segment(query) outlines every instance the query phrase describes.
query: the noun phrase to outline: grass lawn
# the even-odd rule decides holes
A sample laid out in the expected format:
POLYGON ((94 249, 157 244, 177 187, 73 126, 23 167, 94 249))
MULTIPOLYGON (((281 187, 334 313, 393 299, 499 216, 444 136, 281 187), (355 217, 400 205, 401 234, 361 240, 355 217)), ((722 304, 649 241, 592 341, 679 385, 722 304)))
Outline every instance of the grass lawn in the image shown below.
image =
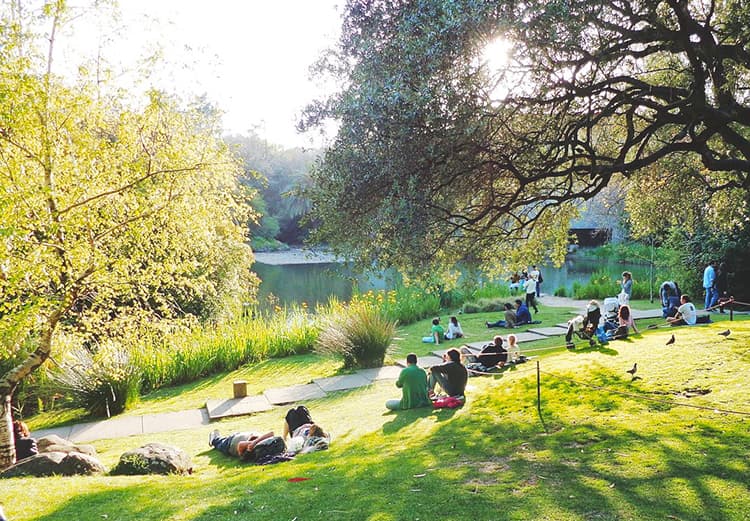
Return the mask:
MULTIPOLYGON (((750 412, 750 400, 745 389, 750 378, 750 319, 688 328, 661 329, 609 344, 606 348, 554 352, 540 358, 542 385, 541 417, 537 410, 536 369, 534 361, 491 377, 471 378, 465 407, 457 410, 415 410, 389 414, 382 405, 386 399, 399 396, 391 381, 307 403, 317 421, 332 431, 334 438, 330 451, 299 456, 295 461, 268 467, 247 466, 208 448, 207 433, 217 426, 224 433, 247 428, 280 430, 282 410, 227 420, 199 429, 95 442, 101 461, 111 468, 124 451, 154 440, 179 446, 192 457, 196 472, 187 477, 86 477, 18 478, 2 481, 0 500, 12 521, 145 520, 439 520, 750 520, 750 416, 717 411, 728 410, 750 412), (633 382, 625 371, 638 361, 638 379, 633 382), (733 333, 726 339, 716 334, 729 326, 733 333), (672 332, 677 337, 674 346, 664 346, 672 332), (288 482, 292 477, 307 477, 308 481, 288 482), (706 408, 675 406, 678 402, 706 408)), ((316 357, 298 357, 247 368, 258 388, 304 382, 315 372, 330 374, 338 369, 316 357)), ((184 388, 185 408, 194 405, 196 395, 210 396, 220 381, 230 382, 234 373, 184 388)), ((482 315, 461 317, 471 341, 489 339, 482 315)), ((183 404, 175 390, 144 399, 141 407, 158 410, 157 403, 183 404)), ((428 321, 403 329, 403 339, 415 337, 428 321)), ((417 342, 404 340, 398 351, 417 350, 417 342)))

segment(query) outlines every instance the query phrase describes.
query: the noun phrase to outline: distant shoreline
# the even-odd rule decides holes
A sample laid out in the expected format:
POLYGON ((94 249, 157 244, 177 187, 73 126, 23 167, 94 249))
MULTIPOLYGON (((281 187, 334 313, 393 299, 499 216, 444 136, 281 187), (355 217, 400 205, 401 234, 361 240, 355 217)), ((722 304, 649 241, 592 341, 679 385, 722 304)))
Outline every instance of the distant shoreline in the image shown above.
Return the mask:
POLYGON ((266 252, 254 252, 255 262, 271 265, 317 264, 343 262, 345 261, 333 254, 327 252, 302 249, 291 249, 286 251, 266 252))

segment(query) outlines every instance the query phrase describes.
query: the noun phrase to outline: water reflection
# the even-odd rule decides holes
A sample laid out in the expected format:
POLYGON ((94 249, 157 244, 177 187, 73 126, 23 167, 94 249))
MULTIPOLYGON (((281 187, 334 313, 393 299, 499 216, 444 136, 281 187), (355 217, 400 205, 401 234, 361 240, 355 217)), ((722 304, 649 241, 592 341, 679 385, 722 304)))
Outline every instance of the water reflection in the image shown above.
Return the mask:
MULTIPOLYGON (((282 306, 305 302, 311 307, 319 303, 326 303, 331 295, 345 301, 350 299, 356 286, 361 291, 372 289, 388 289, 394 287, 397 274, 389 273, 384 276, 375 274, 355 275, 347 264, 335 263, 273 265, 258 262, 252 268, 262 280, 259 292, 259 300, 262 306, 267 304, 269 294, 273 294, 282 306)), ((560 268, 545 266, 541 268, 544 281, 541 288, 543 293, 553 293, 558 287, 565 287, 569 292, 575 281, 586 283, 594 273, 603 271, 614 280, 619 279, 622 271, 627 270, 632 271, 636 282, 648 284, 649 270, 647 265, 639 264, 625 264, 590 258, 570 256, 560 268)))

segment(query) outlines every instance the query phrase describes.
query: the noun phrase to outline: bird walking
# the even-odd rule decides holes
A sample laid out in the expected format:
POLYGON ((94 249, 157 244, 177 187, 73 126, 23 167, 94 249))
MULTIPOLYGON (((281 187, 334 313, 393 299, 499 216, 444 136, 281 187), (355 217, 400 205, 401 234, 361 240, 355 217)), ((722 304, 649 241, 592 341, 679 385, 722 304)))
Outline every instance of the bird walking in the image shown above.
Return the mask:
POLYGON ((727 337, 731 334, 731 330, 729 329, 728 329, 724 331, 717 334, 725 337, 727 337))
POLYGON ((633 367, 625 372, 631 374, 634 378, 637 371, 637 363, 634 363, 633 367))
POLYGON ((675 343, 676 339, 674 334, 672 334, 670 338, 666 343, 665 345, 670 345, 675 343))

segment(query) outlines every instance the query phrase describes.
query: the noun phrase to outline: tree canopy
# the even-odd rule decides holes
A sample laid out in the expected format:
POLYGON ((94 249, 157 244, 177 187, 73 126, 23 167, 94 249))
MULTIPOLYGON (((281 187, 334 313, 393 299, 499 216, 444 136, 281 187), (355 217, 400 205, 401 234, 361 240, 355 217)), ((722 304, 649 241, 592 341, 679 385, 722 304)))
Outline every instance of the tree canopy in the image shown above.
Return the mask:
POLYGON ((46 3, 43 11, 30 13, 48 24, 40 39, 48 44, 43 51, 33 46, 41 40, 24 26, 20 10, 9 12, 0 27, 0 186, 0 365, 0 395, 4 414, 0 426, 0 468, 12 461, 12 437, 9 432, 11 394, 19 383, 53 354, 61 330, 76 334, 82 344, 95 346, 97 338, 116 335, 139 324, 189 317, 209 318, 220 313, 228 299, 238 299, 254 289, 249 269, 253 254, 246 245, 247 222, 251 214, 246 194, 237 183, 242 168, 220 138, 218 115, 203 103, 185 104, 160 92, 152 92, 143 100, 134 100, 83 70, 75 83, 55 74, 51 68, 56 31, 69 15, 63 2, 46 3))
POLYGON ((357 252, 362 261, 420 267, 437 262, 469 259, 489 264, 561 250, 565 243, 565 227, 577 204, 595 196, 614 179, 644 173, 643 182, 656 181, 665 161, 690 161, 700 167, 682 169, 709 199, 734 190, 740 203, 750 187, 750 109, 748 97, 750 8, 743 1, 669 0, 487 2, 478 0, 349 0, 346 5, 341 42, 321 59, 319 70, 340 78, 345 86, 339 93, 308 107, 302 126, 314 126, 329 118, 340 122, 340 130, 314 174, 315 186, 310 193, 323 224, 317 237, 346 252, 357 252), (487 47, 499 38, 511 49, 506 62, 498 66, 484 54, 487 47))

